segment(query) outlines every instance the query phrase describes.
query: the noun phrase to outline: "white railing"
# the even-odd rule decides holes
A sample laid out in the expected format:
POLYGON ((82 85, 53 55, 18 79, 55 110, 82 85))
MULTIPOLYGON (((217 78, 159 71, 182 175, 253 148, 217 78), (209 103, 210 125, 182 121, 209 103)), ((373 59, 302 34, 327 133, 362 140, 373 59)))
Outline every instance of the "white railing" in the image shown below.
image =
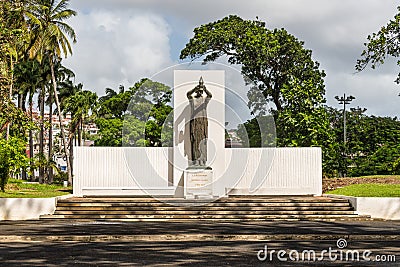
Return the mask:
MULTIPOLYGON (((221 196, 226 194, 257 195, 322 195, 322 157, 320 148, 235 148, 233 149, 225 149, 225 169, 221 177, 214 177, 213 189, 215 196, 221 196)), ((176 195, 176 188, 173 184, 172 148, 132 148, 90 147, 76 147, 74 154, 74 196, 89 195, 176 195)))

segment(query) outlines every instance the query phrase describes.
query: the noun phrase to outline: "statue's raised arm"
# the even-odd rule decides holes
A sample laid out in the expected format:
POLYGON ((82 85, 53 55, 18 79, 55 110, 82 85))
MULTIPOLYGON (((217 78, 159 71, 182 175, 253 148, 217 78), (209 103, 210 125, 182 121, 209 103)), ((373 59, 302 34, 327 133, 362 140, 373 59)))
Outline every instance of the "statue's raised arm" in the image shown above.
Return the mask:
POLYGON ((190 101, 190 99, 202 97, 204 93, 206 94, 205 97, 209 99, 213 98, 211 93, 206 87, 204 84, 203 78, 201 76, 199 82, 199 83, 196 87, 191 90, 187 92, 187 97, 190 101))
MULTIPOLYGON (((204 87, 204 91, 206 94, 208 99, 209 97, 211 100, 212 96, 212 95, 210 91, 203 85, 204 87)), ((202 77, 201 80, 202 82, 202 77)))

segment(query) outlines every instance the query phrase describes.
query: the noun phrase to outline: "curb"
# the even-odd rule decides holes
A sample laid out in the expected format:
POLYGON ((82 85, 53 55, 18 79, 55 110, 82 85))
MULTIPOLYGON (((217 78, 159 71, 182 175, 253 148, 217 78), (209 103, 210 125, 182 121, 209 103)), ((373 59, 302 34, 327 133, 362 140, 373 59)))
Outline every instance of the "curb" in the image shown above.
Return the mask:
POLYGON ((400 235, 324 235, 306 234, 300 235, 296 234, 290 235, 285 234, 269 235, 241 235, 243 234, 235 235, 194 234, 182 235, 162 235, 93 235, 65 236, 29 235, 20 236, 14 235, 0 236, 0 242, 8 243, 13 242, 176 242, 214 241, 250 241, 254 242, 261 241, 280 241, 284 240, 288 241, 329 240, 336 240, 343 238, 347 240, 360 241, 400 241, 400 235))

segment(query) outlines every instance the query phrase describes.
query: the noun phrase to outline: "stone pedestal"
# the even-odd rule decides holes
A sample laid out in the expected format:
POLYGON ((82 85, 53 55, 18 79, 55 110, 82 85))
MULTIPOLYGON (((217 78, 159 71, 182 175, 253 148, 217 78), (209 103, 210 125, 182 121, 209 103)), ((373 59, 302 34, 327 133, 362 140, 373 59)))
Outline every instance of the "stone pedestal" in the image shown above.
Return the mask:
POLYGON ((212 182, 213 180, 213 171, 205 169, 189 169, 184 171, 184 179, 185 177, 184 186, 184 197, 187 199, 208 199, 213 198, 212 182))

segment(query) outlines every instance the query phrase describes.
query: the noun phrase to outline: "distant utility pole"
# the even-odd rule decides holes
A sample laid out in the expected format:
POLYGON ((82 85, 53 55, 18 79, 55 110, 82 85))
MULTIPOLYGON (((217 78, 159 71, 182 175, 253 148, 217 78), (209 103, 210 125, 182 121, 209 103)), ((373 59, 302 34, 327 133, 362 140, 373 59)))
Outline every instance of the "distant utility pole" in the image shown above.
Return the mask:
POLYGON ((351 101, 355 99, 355 97, 350 95, 346 97, 346 95, 345 93, 342 97, 336 96, 335 95, 335 99, 340 103, 338 104, 343 104, 343 118, 344 136, 344 143, 345 145, 347 141, 346 136, 346 104, 350 104, 351 101))

